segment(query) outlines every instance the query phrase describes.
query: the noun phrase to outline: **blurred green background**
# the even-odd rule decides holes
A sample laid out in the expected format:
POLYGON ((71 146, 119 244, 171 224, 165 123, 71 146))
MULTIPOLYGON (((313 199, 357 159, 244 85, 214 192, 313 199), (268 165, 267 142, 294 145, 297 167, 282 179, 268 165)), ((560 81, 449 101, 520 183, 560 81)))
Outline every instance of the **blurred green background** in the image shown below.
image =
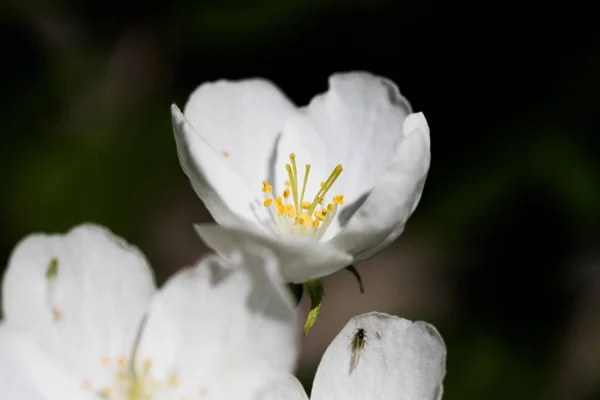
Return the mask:
POLYGON ((211 220, 180 170, 171 129, 169 107, 173 101, 183 107, 189 93, 202 81, 263 76, 277 83, 299 106, 326 89, 326 79, 332 72, 361 69, 392 78, 417 111, 424 111, 432 131, 432 165, 421 203, 402 237, 390 249, 360 266, 367 292, 360 296, 351 275, 343 271, 325 280, 326 294, 321 316, 304 345, 298 373, 308 388, 323 350, 351 316, 374 309, 435 323, 449 347, 445 399, 600 399, 600 179, 598 103, 600 88, 600 34, 592 10, 576 9, 574 3, 539 6, 531 4, 406 1, 202 1, 142 2, 134 0, 93 2, 4 0, 0 9, 0 46, 3 50, 0 120, 1 143, 0 250, 4 266, 16 241, 32 231, 65 231, 84 220, 100 223, 142 248, 152 262, 160 282, 208 250, 193 233, 191 223, 211 220))

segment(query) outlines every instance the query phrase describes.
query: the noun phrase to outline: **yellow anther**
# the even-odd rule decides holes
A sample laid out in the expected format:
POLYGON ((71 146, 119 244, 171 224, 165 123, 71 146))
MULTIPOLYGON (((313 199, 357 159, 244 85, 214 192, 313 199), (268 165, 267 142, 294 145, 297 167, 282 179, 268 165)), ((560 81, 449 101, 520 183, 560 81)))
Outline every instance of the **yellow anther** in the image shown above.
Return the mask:
POLYGON ((278 215, 281 216, 286 213, 287 209, 285 206, 281 205, 279 205, 278 208, 278 215))
POLYGON ((287 213, 288 217, 293 218, 295 215, 296 214, 294 206, 290 204, 291 205, 287 205, 287 213))
POLYGON ((263 203, 265 207, 266 207, 270 206, 273 202, 273 198, 269 198, 265 199, 263 203))
POLYGON ((319 226, 319 220, 314 220, 312 224, 312 225, 314 228, 318 228, 319 226))
POLYGON ((271 193, 272 191, 272 186, 266 181, 261 182, 263 183, 262 192, 266 192, 271 193))
POLYGON ((289 187, 290 185, 290 181, 288 180, 286 180, 284 184, 285 184, 285 186, 289 187))
POLYGON ((333 203, 329 203, 327 206, 328 213, 329 212, 333 212, 334 206, 334 204, 333 203))
POLYGON ((100 365, 104 367, 106 367, 108 366, 110 361, 108 356, 102 356, 100 359, 100 365))
POLYGON ((117 362, 119 366, 124 368, 126 365, 126 357, 122 355, 118 357, 117 358, 117 362))
POLYGON ((275 200, 277 206, 281 206, 283 203, 282 197, 281 196, 277 196, 277 198, 275 200))
POLYGON ((344 203, 343 195, 338 195, 333 198, 333 202, 340 205, 343 205, 344 203))
POLYGON ((307 202, 302 202, 302 208, 304 209, 308 209, 310 207, 311 203, 307 202))
POLYGON ((320 182, 320 187, 323 187, 325 184, 325 182, 320 182))
POLYGON ((312 219, 309 214, 305 213, 302 213, 299 217, 298 222, 302 225, 306 227, 310 226, 312 222, 312 219))
POLYGON ((314 214, 315 218, 320 221, 323 221, 325 218, 325 214, 321 211, 315 211, 314 214))
POLYGON ((288 198, 290 197, 290 189, 286 188, 283 193, 283 197, 287 199, 288 198))

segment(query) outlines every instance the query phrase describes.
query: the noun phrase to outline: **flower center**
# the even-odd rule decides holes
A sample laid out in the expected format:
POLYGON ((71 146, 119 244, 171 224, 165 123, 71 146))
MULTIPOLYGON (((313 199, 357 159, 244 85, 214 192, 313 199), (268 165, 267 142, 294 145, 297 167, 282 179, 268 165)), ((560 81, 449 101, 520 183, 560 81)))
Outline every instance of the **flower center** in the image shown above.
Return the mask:
POLYGON ((263 205, 271 210, 272 217, 279 231, 283 234, 294 236, 321 238, 336 214, 338 205, 344 205, 343 195, 335 195, 331 202, 326 205, 326 195, 342 172, 342 165, 338 164, 333 170, 325 182, 321 182, 321 186, 311 202, 304 201, 311 165, 306 164, 304 176, 301 186, 298 177, 295 155, 293 152, 289 157, 291 162, 285 165, 289 178, 285 183, 286 188, 281 195, 274 197, 272 187, 267 181, 263 181, 262 191, 265 197, 263 205))
POLYGON ((144 361, 143 365, 140 372, 135 372, 131 363, 125 356, 120 356, 112 359, 106 356, 100 358, 99 362, 101 366, 109 375, 114 378, 109 384, 101 387, 94 387, 91 382, 86 380, 82 382, 82 388, 87 392, 93 393, 98 400, 144 400, 181 398, 177 396, 177 390, 180 384, 177 374, 172 375, 165 381, 154 378, 151 373, 152 367, 152 360, 148 359, 144 361))

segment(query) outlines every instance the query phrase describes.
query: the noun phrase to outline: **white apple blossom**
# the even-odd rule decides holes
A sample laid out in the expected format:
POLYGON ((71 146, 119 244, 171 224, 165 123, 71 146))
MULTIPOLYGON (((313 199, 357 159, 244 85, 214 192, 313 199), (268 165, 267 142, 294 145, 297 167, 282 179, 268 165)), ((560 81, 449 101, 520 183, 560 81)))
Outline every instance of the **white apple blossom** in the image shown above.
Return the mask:
POLYGON ((290 300, 282 289, 275 259, 270 254, 249 249, 228 262, 213 256, 177 274, 157 292, 152 273, 142 253, 101 227, 85 224, 64 235, 33 234, 21 241, 13 251, 3 282, 3 320, 0 326, 0 390, 2 399, 29 400, 87 400, 254 399, 258 391, 282 373, 291 373, 295 362, 295 316, 290 300))
MULTIPOLYGON (((443 394, 443 379, 445 375, 446 351, 443 339, 433 326, 424 322, 412 322, 398 317, 380 313, 373 312, 352 318, 329 346, 322 358, 314 379, 310 400, 366 400, 370 399, 395 400, 440 400, 443 394), (357 341, 356 336, 361 329, 364 335, 362 343, 357 341)), ((267 386, 261 393, 260 400, 305 400, 309 398, 300 384, 293 375, 288 375, 267 386)))
POLYGON ((258 79, 204 83, 191 94, 183 114, 175 104, 171 107, 173 124, 180 161, 196 192, 219 225, 209 224, 196 225, 197 231, 205 242, 223 256, 228 256, 240 242, 254 243, 273 248, 281 262, 285 279, 290 282, 302 282, 321 277, 368 258, 385 248, 402 233, 406 222, 418 204, 430 164, 429 127, 422 113, 413 113, 410 105, 392 81, 364 72, 334 74, 329 80, 329 91, 313 99, 307 107, 297 108, 269 81, 258 79))

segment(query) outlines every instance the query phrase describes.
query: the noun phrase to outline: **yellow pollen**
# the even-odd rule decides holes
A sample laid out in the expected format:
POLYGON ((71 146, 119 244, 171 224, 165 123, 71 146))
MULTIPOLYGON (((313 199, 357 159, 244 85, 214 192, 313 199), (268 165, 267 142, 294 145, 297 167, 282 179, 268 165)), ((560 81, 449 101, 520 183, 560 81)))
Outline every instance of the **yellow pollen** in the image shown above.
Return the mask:
POLYGON ((292 218, 295 217, 296 211, 295 213, 295 209, 293 205, 289 204, 288 206, 287 204, 287 213, 288 217, 292 218))
POLYGON ((324 221, 325 217, 325 213, 322 212, 324 211, 315 211, 314 214, 315 218, 320 221, 324 221))
POLYGON ((312 196, 312 200, 305 199, 311 168, 311 164, 306 164, 302 179, 300 178, 295 153, 290 153, 288 163, 284 165, 288 176, 282 191, 279 196, 271 195, 273 188, 267 181, 262 181, 262 191, 266 193, 263 205, 268 208, 274 203, 276 207, 271 212, 277 227, 281 233, 297 236, 313 236, 320 239, 334 218, 336 207, 344 204, 343 195, 336 195, 326 207, 324 202, 330 190, 343 171, 342 164, 336 165, 325 181, 321 182, 319 190, 312 196), (327 212, 334 213, 327 219, 327 212), (311 227, 315 229, 305 229, 311 227))
POLYGON ((262 192, 266 192, 271 193, 272 191, 272 186, 266 181, 261 182, 263 183, 262 192))

